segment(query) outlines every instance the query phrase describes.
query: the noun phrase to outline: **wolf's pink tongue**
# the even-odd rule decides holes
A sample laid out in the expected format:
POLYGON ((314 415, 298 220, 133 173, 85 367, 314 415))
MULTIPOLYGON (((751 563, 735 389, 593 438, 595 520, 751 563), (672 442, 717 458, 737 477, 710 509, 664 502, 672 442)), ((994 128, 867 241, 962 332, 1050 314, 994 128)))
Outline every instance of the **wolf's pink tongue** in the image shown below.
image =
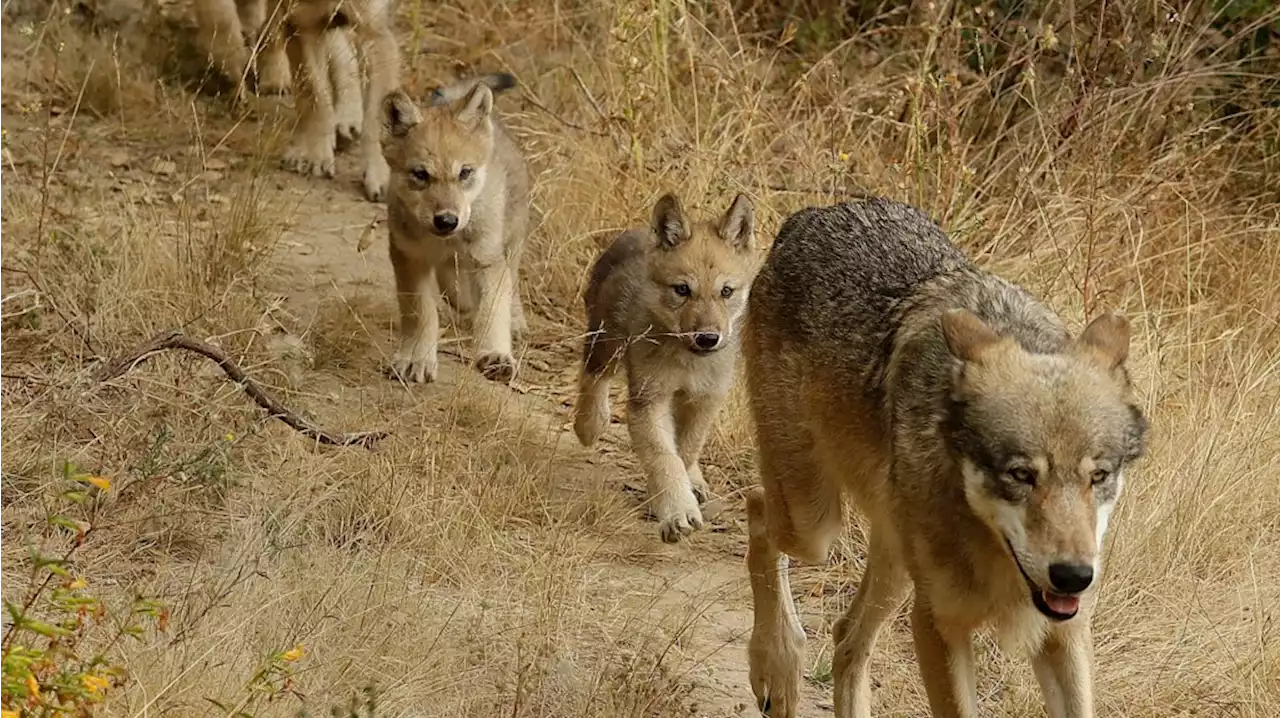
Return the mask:
POLYGON ((1043 591, 1043 598, 1047 606, 1055 612, 1064 615, 1070 615, 1075 613, 1079 609, 1080 599, 1076 596, 1063 596, 1047 591, 1043 591))

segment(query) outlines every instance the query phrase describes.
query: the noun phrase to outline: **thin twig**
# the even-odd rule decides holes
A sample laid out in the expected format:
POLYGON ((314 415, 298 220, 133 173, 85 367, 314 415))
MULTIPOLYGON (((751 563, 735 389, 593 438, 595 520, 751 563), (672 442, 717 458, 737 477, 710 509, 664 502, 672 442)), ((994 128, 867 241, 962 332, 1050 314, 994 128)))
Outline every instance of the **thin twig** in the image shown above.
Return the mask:
POLYGON ((376 442, 387 436, 390 432, 374 431, 347 433, 333 433, 318 427, 281 404, 264 390, 241 369, 237 363, 220 350, 206 343, 189 338, 176 329, 159 335, 127 356, 107 364, 95 374, 97 382, 104 382, 122 375, 155 353, 173 349, 181 349, 196 353, 215 361, 227 376, 236 383, 261 407, 273 418, 277 418, 304 435, 326 445, 339 446, 356 445, 371 449, 376 442))

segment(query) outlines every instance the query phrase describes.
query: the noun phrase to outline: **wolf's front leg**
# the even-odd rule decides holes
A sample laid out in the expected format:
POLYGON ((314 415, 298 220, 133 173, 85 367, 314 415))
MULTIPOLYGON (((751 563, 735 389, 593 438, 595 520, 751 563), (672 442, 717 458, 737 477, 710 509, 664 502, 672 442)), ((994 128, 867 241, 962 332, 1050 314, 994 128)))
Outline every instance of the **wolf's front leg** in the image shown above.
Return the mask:
POLYGON ((487 379, 509 383, 515 374, 516 366, 512 353, 512 341, 511 334, 513 287, 512 278, 506 263, 502 261, 497 261, 481 268, 474 274, 479 286, 479 305, 475 314, 474 334, 476 350, 475 365, 487 379))
POLYGON ((286 44, 295 90, 294 94, 298 117, 293 143, 286 152, 284 161, 285 167, 302 175, 333 177, 335 173, 334 147, 335 143, 334 116, 331 88, 323 51, 322 38, 313 33, 296 31, 287 36, 286 44))
POLYGON ((1032 658, 1033 667, 1044 696, 1046 709, 1049 718, 1093 718, 1091 632, 1087 615, 1081 615, 1064 624, 1059 625, 1050 633, 1041 649, 1032 658))
POLYGON ((675 427, 671 395, 657 396, 647 393, 633 391, 628 403, 628 427, 633 447, 646 475, 648 493, 651 509, 658 520, 660 534, 664 542, 673 543, 702 527, 702 517, 697 500, 690 488, 687 470, 676 446, 675 427))
POLYGON ((329 75, 334 92, 335 132, 337 141, 343 148, 360 136, 363 128, 363 102, 359 63, 349 32, 345 29, 333 29, 324 34, 324 49, 328 64, 329 75))
POLYGON ((934 718, 977 718, 977 699, 972 641, 970 634, 951 631, 938 621, 931 606, 918 585, 911 615, 911 625, 919 667, 934 718))
POLYGON ((368 74, 368 81, 364 103, 364 117, 361 138, 361 150, 364 167, 364 187, 366 198, 371 201, 385 201, 390 170, 382 151, 381 136, 381 117, 383 102, 387 95, 400 84, 400 62, 399 49, 386 17, 371 18, 357 29, 368 74))
POLYGON ((400 314, 399 345, 390 363, 389 372, 393 377, 416 383, 428 383, 436 380, 438 369, 438 346, 439 330, 438 299, 439 291, 434 268, 426 262, 411 259, 396 251, 393 243, 392 258, 400 314))
POLYGON ((685 466, 689 485, 695 496, 701 502, 705 502, 710 496, 709 487, 703 476, 699 463, 701 452, 723 399, 723 395, 708 394, 695 396, 687 396, 677 402, 675 416, 676 442, 678 453, 685 466))

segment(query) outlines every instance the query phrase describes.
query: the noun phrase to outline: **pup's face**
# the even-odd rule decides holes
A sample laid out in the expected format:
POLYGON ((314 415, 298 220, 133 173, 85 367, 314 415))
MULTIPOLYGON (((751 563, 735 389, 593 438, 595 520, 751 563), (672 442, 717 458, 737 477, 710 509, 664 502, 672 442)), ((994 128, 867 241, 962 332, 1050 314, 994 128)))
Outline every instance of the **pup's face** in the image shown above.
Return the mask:
POLYGON ((649 309, 655 332, 676 337, 694 354, 710 354, 728 345, 738 328, 750 287, 750 257, 754 228, 753 207, 745 195, 739 195, 719 222, 690 222, 674 195, 667 194, 655 206, 651 229, 657 244, 649 251, 650 304, 649 309))
POLYGON ((402 90, 393 91, 384 102, 384 122, 388 130, 383 152, 391 169, 389 200, 413 216, 419 225, 435 235, 444 237, 463 231, 471 222, 473 205, 484 186, 493 148, 492 91, 482 83, 457 103, 420 109, 402 90))
POLYGON ((1142 454, 1147 423, 1132 397, 1123 364, 1128 352, 1128 323, 1116 315, 1105 315, 1093 321, 1064 355, 1036 355, 1025 352, 1011 339, 1000 339, 973 315, 962 311, 945 316, 942 323, 948 346, 957 359, 953 391, 943 428, 949 448, 961 467, 967 503, 1005 545, 1027 585, 1032 603, 1049 619, 1068 620, 1078 612, 1081 594, 1098 580, 1101 546, 1110 515, 1122 489, 1124 467, 1142 454))

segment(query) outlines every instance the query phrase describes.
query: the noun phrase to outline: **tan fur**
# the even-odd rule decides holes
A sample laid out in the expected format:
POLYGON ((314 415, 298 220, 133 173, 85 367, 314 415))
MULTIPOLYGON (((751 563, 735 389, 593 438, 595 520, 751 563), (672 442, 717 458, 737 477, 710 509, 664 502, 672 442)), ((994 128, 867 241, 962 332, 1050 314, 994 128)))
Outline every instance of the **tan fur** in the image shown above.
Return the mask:
POLYGON ((392 0, 196 0, 195 6, 201 41, 214 65, 237 86, 237 98, 242 97, 254 56, 259 60, 259 92, 280 92, 292 78, 298 118, 294 139, 284 156, 284 166, 299 173, 333 178, 335 171, 334 153, 338 141, 349 142, 360 136, 366 198, 380 202, 385 196, 389 170, 381 153, 380 112, 382 98, 399 83, 399 50, 391 30, 392 0), (361 99, 359 61, 350 39, 354 32, 369 75, 365 95, 361 99), (247 39, 258 49, 252 54, 245 45, 247 39))
POLYGON ((674 195, 666 195, 655 205, 651 228, 626 231, 595 261, 585 299, 589 330, 576 409, 575 430, 583 446, 591 446, 609 423, 609 386, 619 368, 626 367, 628 387, 628 426, 633 446, 646 472, 652 513, 657 517, 663 541, 674 542, 702 525, 698 497, 705 499, 708 491, 699 463, 702 447, 730 385, 739 345, 739 324, 750 290, 753 208, 741 194, 718 223, 690 223, 674 195))
POLYGON ((530 204, 530 180, 524 158, 493 108, 493 87, 510 87, 515 81, 507 75, 493 75, 462 81, 463 91, 454 86, 437 91, 437 97, 461 97, 455 102, 442 101, 420 109, 401 89, 390 92, 382 106, 389 135, 384 149, 391 173, 388 209, 390 248, 400 308, 400 342, 389 367, 391 375, 413 382, 430 382, 436 378, 439 328, 438 305, 442 290, 473 332, 477 368, 491 380, 509 382, 517 369, 511 343, 526 327, 518 287, 519 265, 528 227, 530 204))
POLYGON ((921 673, 935 718, 972 718, 978 714, 971 637, 980 629, 993 628, 1005 646, 1030 652, 1050 718, 1090 718, 1093 714, 1089 617, 1107 517, 1120 491, 1123 467, 1140 455, 1146 423, 1132 400, 1125 368, 1129 327, 1123 318, 1104 314, 1073 340, 1055 317, 1022 290, 971 265, 919 211, 893 202, 876 201, 803 211, 786 221, 753 290, 744 339, 748 383, 760 452, 762 486, 748 493, 749 566, 755 606, 755 626, 749 644, 750 680, 760 705, 776 718, 796 716, 804 636, 786 583, 787 556, 819 563, 842 528, 841 496, 847 492, 868 520, 867 570, 849 608, 833 627, 835 713, 841 718, 870 717, 870 658, 881 628, 915 588, 911 624, 921 673))

